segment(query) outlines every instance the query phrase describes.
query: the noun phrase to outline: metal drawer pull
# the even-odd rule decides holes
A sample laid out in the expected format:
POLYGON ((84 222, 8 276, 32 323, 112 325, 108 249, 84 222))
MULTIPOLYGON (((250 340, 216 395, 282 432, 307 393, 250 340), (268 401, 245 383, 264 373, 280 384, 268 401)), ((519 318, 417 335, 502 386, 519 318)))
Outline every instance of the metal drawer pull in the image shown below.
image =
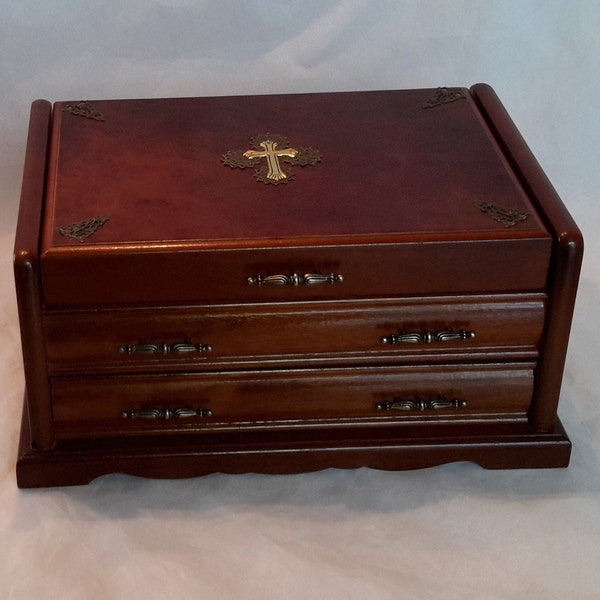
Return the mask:
POLYGON ((437 410, 453 408, 456 409, 467 407, 467 402, 456 398, 448 399, 441 394, 432 399, 422 399, 418 397, 411 399, 394 398, 394 401, 386 401, 375 405, 375 409, 386 411, 394 410, 409 411, 418 411, 437 410))
POLYGON ((168 408, 164 409, 152 408, 146 409, 132 409, 124 411, 121 414, 122 418, 127 419, 151 419, 149 420, 163 419, 167 420, 172 419, 183 419, 195 417, 207 417, 212 416, 212 411, 207 409, 178 408, 172 409, 168 408))
POLYGON ((247 281, 249 285, 256 285, 260 286, 264 285, 275 286, 294 286, 305 285, 309 286, 327 283, 332 284, 344 281, 343 275, 331 273, 327 275, 316 273, 311 273, 300 275, 295 273, 291 275, 285 275, 281 274, 265 276, 249 277, 247 281))
POLYGON ((208 352, 212 351, 212 346, 205 344, 194 344, 189 340, 185 340, 184 342, 172 344, 162 343, 158 344, 148 343, 140 343, 136 345, 129 344, 119 347, 119 352, 127 354, 162 354, 175 353, 180 354, 185 353, 204 352, 208 352))
POLYGON ((475 338, 475 332, 462 329, 459 332, 449 329, 444 331, 434 332, 430 331, 392 334, 381 338, 381 344, 392 344, 407 343, 411 344, 424 343, 428 344, 436 342, 444 342, 460 340, 466 340, 475 338))

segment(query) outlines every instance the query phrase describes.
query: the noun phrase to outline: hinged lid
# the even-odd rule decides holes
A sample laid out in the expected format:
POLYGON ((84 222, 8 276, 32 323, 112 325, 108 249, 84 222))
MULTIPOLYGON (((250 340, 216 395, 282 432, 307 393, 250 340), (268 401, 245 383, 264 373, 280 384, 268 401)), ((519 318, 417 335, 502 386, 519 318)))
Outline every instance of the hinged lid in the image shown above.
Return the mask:
POLYGON ((536 289, 544 286, 551 245, 550 237, 467 89, 428 90, 140 100, 119 100, 57 103, 54 108, 42 246, 42 267, 46 303, 62 304, 267 300, 277 297, 271 289, 267 294, 247 282, 274 275, 343 275, 343 286, 315 286, 299 294, 305 299, 454 291, 536 289), (401 277, 404 283, 383 284, 401 277))

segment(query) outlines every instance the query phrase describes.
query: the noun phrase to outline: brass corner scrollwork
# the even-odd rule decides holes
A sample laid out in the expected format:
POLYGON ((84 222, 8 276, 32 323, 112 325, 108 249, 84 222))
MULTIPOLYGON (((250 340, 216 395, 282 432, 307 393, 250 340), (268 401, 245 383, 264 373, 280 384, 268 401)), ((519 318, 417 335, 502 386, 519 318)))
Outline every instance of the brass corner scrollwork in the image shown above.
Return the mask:
POLYGON ((66 106, 63 110, 64 112, 68 112, 76 116, 81 116, 90 119, 101 121, 105 121, 104 115, 95 108, 92 104, 87 101, 81 101, 74 104, 70 104, 66 106))
POLYGON ((489 215, 494 220, 502 224, 506 228, 512 227, 523 221, 527 220, 530 214, 521 212, 515 209, 511 209, 497 206, 489 203, 480 203, 478 206, 481 211, 489 215))
POLYGON ((74 239, 82 243, 89 237, 92 235, 110 219, 110 215, 105 215, 103 216, 97 216, 86 220, 73 223, 60 228, 59 231, 61 235, 74 239))
POLYGON ((438 87, 430 98, 422 104, 422 108, 427 109, 432 108, 467 98, 461 91, 452 91, 445 87, 438 87))
POLYGON ((266 133, 251 138, 252 148, 245 151, 229 151, 222 155, 221 159, 224 165, 234 168, 244 169, 255 166, 255 178, 261 183, 276 185, 287 183, 293 179, 295 174, 290 165, 301 166, 316 165, 321 159, 321 154, 318 150, 311 148, 292 148, 286 138, 280 135, 266 133), (281 162, 286 163, 284 168, 281 162))

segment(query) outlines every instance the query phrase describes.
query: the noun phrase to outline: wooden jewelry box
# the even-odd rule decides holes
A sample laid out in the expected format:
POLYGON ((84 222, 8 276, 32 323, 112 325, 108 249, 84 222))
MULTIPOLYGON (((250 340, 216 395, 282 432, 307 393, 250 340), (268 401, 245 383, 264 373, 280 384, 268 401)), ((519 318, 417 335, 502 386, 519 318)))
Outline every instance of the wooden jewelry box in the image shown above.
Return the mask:
POLYGON ((42 100, 33 103, 15 250, 15 266, 26 388, 17 477, 21 487, 84 484, 101 475, 116 472, 163 478, 189 477, 214 472, 293 473, 333 467, 395 469, 427 467, 453 461, 473 461, 487 468, 565 467, 569 462, 570 444, 556 414, 583 247, 579 231, 489 85, 471 87, 375 92, 50 103, 42 100))

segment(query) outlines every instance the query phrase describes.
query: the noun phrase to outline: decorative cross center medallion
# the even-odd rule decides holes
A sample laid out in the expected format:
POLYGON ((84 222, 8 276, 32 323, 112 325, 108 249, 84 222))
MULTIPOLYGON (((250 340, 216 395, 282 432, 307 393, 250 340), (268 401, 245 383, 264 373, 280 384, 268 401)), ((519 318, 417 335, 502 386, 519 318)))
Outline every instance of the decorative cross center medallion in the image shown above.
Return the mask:
POLYGON ((278 157, 288 157, 295 158, 299 151, 293 148, 278 149, 278 143, 271 140, 264 140, 259 145, 265 151, 249 150, 243 153, 243 156, 249 159, 260 158, 267 158, 268 171, 266 177, 269 179, 279 181, 288 177, 281 168, 279 162, 278 157))
POLYGON ((285 137, 266 133, 250 139, 255 148, 244 151, 230 151, 222 156, 222 162, 229 167, 244 169, 250 167, 256 167, 255 176, 257 180, 266 184, 276 185, 286 183, 294 178, 294 171, 288 165, 296 165, 301 166, 314 165, 322 159, 319 151, 312 148, 292 148, 285 137), (266 164, 260 162, 266 158, 266 164), (286 163, 285 169, 280 163, 286 163))

